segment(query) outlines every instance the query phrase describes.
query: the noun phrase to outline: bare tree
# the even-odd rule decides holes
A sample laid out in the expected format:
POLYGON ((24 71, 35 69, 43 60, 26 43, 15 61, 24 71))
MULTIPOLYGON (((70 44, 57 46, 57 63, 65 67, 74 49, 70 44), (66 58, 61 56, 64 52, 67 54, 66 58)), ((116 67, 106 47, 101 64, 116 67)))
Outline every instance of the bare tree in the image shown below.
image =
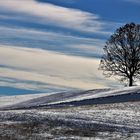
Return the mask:
POLYGON ((134 83, 136 79, 138 79, 140 75, 140 25, 138 24, 131 23, 129 24, 124 25, 126 26, 121 27, 118 29, 116 31, 110 38, 106 43, 106 44, 103 49, 104 51, 103 57, 102 58, 100 62, 100 66, 99 69, 103 70, 103 74, 110 77, 111 76, 115 76, 119 77, 120 80, 124 82, 127 82, 129 86, 133 86, 134 83))

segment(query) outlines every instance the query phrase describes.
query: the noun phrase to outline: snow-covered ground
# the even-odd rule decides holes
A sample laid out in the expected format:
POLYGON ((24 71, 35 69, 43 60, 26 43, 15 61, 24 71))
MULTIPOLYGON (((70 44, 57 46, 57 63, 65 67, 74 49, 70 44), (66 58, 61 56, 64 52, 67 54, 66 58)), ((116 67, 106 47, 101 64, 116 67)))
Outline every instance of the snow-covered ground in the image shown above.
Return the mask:
POLYGON ((109 89, 94 89, 96 90, 82 91, 72 91, 56 93, 52 93, 48 94, 49 93, 39 94, 24 95, 10 96, 1 96, 0 99, 0 109, 7 107, 10 108, 23 108, 36 107, 36 106, 52 104, 58 102, 63 102, 69 100, 71 101, 78 98, 87 97, 91 96, 100 92, 103 92, 101 93, 111 90, 109 89))
POLYGON ((6 96, 0 97, 0 109, 5 108, 25 108, 49 105, 62 104, 67 105, 65 104, 74 105, 83 105, 88 104, 107 103, 121 102, 139 100, 140 98, 140 88, 139 86, 137 87, 128 87, 121 89, 98 89, 86 91, 71 91, 59 93, 41 94, 28 95, 10 96, 6 96))
POLYGON ((8 138, 19 139, 58 139, 89 140, 103 139, 110 140, 116 139, 123 140, 140 140, 140 98, 140 87, 132 87, 130 88, 126 88, 114 90, 112 89, 101 89, 85 91, 76 91, 59 93, 43 94, 34 95, 10 96, 0 97, 0 139, 7 138, 6 135, 8 138), (107 104, 101 104, 101 100, 104 103, 105 100, 107 104), (99 101, 99 104, 95 104, 95 103, 99 101), (110 101, 116 101, 114 103, 110 101), (64 106, 60 106, 61 103, 64 106), (91 102, 88 104, 86 103, 91 102), (10 110, 3 110, 8 109, 10 110))
POLYGON ((10 136, 16 139, 20 139, 23 138, 27 139, 27 135, 31 139, 62 139, 85 140, 94 140, 98 139, 100 140, 104 139, 109 140, 117 140, 115 139, 124 140, 140 140, 140 102, 128 102, 126 103, 109 104, 103 105, 95 105, 85 106, 57 108, 43 108, 23 110, 16 110, 0 111, 0 137, 5 135, 10 136))
POLYGON ((41 97, 48 96, 56 93, 49 93, 51 94, 47 93, 43 93, 45 94, 42 93, 40 94, 31 94, 23 95, 9 96, 0 96, 0 107, 8 106, 12 105, 11 106, 14 104, 20 103, 23 102, 34 99, 41 97))

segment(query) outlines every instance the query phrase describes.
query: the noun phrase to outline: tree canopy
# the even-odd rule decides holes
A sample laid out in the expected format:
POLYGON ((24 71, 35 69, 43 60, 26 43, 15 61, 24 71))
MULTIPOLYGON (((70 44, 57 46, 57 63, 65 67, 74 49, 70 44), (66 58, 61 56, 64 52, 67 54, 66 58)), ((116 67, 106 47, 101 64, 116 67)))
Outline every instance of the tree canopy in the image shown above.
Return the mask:
POLYGON ((104 51, 104 53, 101 59, 99 69, 103 70, 103 74, 110 77, 112 76, 116 76, 120 78, 118 79, 123 82, 128 82, 126 83, 130 86, 133 86, 135 81, 140 78, 140 26, 139 24, 131 23, 123 26, 116 30, 116 32, 110 37, 106 43, 106 44, 103 49, 104 51))

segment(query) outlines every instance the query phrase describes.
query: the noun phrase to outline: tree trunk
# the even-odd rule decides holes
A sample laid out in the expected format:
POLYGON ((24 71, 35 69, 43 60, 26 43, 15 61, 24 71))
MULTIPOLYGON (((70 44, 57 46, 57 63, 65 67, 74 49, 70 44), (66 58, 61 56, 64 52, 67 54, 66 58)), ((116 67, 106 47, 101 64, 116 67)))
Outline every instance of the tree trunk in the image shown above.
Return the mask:
POLYGON ((133 86, 133 77, 130 77, 129 80, 129 86, 133 86))

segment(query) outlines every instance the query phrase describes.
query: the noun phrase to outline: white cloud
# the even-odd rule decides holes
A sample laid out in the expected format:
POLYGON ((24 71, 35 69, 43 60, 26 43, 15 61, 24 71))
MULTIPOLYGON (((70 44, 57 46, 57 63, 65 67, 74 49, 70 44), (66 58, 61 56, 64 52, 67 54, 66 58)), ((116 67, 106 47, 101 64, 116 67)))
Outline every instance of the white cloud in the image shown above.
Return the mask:
MULTIPOLYGON (((7 46, 0 46, 0 65, 5 65, 9 67, 10 68, 2 67, 0 69, 0 76, 5 77, 14 78, 16 79, 28 81, 28 80, 42 83, 47 84, 59 86, 73 88, 86 89, 90 89, 108 86, 112 85, 113 81, 106 82, 101 73, 101 71, 98 71, 99 60, 97 59, 92 59, 80 57, 61 55, 63 54, 54 53, 47 51, 42 50, 40 49, 36 49, 22 48, 7 46)), ((25 86, 27 85, 26 83, 25 86)))
POLYGON ((102 50, 103 45, 104 47, 105 41, 106 40, 90 38, 74 36, 75 35, 63 34, 65 33, 47 31, 47 32, 30 29, 31 30, 24 28, 14 28, 4 27, 0 27, 0 31, 2 35, 0 38, 0 42, 4 42, 7 44, 12 44, 13 46, 17 44, 21 44, 22 46, 29 47, 38 47, 38 48, 42 47, 43 49, 56 51, 67 54, 79 55, 83 56, 92 55, 96 54, 96 56, 101 56, 102 50), (26 41, 27 39, 27 43, 25 43, 26 41), (38 43, 36 41, 37 39, 38 43), (12 35, 12 40, 11 38, 12 35))
MULTIPOLYGON (((61 50, 68 50, 67 47, 74 52, 85 52, 93 52, 99 54, 103 45, 104 41, 100 39, 94 39, 74 36, 66 34, 55 32, 42 31, 20 28, 14 28, 0 27, 0 31, 2 35, 0 38, 1 43, 4 39, 7 44, 11 44, 7 46, 0 45, 0 65, 4 66, 6 67, 0 67, 0 77, 7 77, 13 79, 15 79, 15 83, 10 82, 6 81, 0 81, 0 85, 7 85, 20 88, 31 89, 40 89, 45 87, 43 86, 49 87, 54 85, 54 87, 66 87, 71 88, 90 89, 109 86, 112 86, 113 82, 112 80, 108 81, 102 76, 101 71, 98 71, 99 60, 81 57, 71 56, 67 56, 65 51, 64 51, 65 55, 64 54, 56 53, 39 49, 27 48, 25 47, 31 47, 38 43, 38 48, 42 47, 41 43, 45 41, 45 43, 52 41, 56 44, 58 43, 57 47, 61 50), (28 81, 31 81, 43 83, 44 85, 40 85, 28 84, 28 81), (18 82, 24 80, 26 83, 18 82), (33 44, 36 40, 38 42, 33 44), (10 46, 12 44, 13 42, 13 46, 10 46)), ((66 8, 46 3, 40 3, 34 0, 0 0, 0 6, 1 10, 5 10, 8 12, 14 12, 18 14, 18 17, 1 16, 0 18, 4 19, 8 19, 17 18, 21 20, 23 14, 30 21, 39 22, 45 24, 50 24, 68 28, 82 31, 86 31, 105 34, 109 32, 103 32, 103 27, 105 24, 99 21, 99 17, 97 15, 86 12, 79 10, 68 8, 66 8)), ((54 51, 59 52, 55 47, 54 51)), ((45 44, 45 49, 47 49, 47 44, 45 44)))
POLYGON ((49 36, 49 39, 53 40, 59 37, 59 39, 73 39, 82 41, 82 40, 86 41, 90 43, 91 42, 99 43, 103 43, 103 40, 99 39, 90 38, 86 38, 77 36, 73 36, 69 34, 66 33, 66 34, 58 32, 44 31, 36 30, 36 29, 20 28, 14 28, 10 27, 0 26, 0 30, 2 33, 3 34, 7 34, 5 33, 10 34, 8 33, 13 34, 11 33, 17 34, 17 36, 21 34, 22 35, 26 36, 29 35, 28 37, 32 37, 31 34, 34 35, 42 36, 46 37, 47 35, 47 39, 49 36))
POLYGON ((3 1, 5 0, 0 0, 0 7, 1 9, 5 9, 6 11, 22 13, 27 15, 32 16, 32 20, 33 20, 36 22, 42 22, 55 25, 69 28, 79 30, 96 32, 107 33, 102 31, 102 30, 104 23, 100 22, 99 20, 99 16, 95 14, 86 12, 79 10, 70 8, 66 8, 62 7, 47 3, 40 3, 34 0, 9 0, 3 1))

